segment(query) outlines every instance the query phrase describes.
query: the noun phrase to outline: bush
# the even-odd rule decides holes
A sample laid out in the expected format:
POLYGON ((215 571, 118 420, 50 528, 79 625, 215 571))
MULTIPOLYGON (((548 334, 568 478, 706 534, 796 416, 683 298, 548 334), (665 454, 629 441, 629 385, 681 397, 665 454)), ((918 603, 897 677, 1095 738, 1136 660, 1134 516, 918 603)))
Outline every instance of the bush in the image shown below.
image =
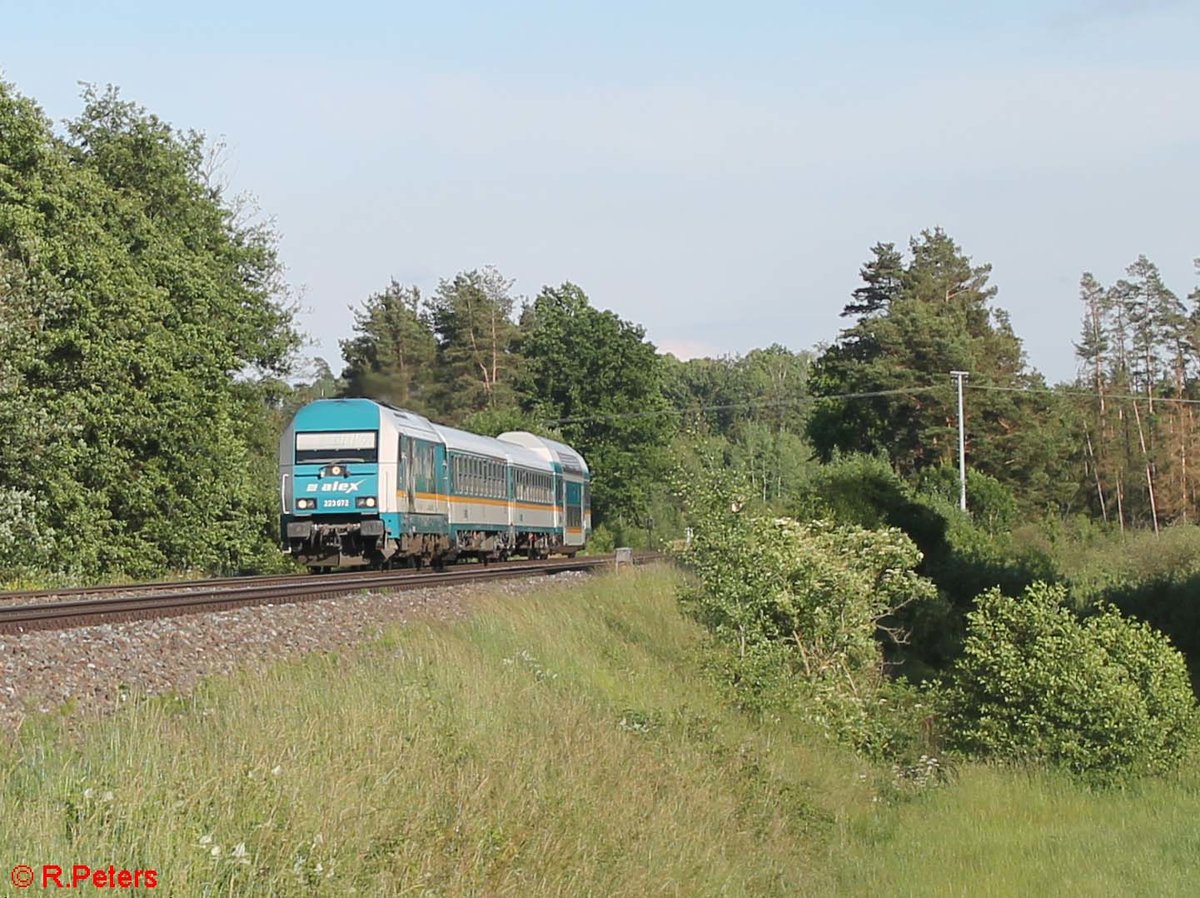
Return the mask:
POLYGON ((867 753, 887 755, 916 741, 906 730, 913 714, 890 712, 916 705, 902 687, 893 688, 883 676, 883 657, 878 636, 894 629, 896 611, 911 603, 929 602, 936 594, 932 583, 913 572, 921 555, 910 539, 897 529, 873 530, 818 521, 806 524, 744 510, 737 498, 714 493, 692 504, 695 538, 682 556, 697 578, 682 598, 685 609, 711 630, 717 643, 720 678, 733 688, 739 704, 754 711, 790 706, 829 735, 851 743, 867 753))
POLYGON ((969 614, 963 654, 955 666, 948 691, 948 719, 952 744, 969 754, 1012 760, 1053 763, 1096 781, 1111 781, 1131 776, 1161 772, 1173 767, 1188 749, 1195 731, 1196 708, 1183 658, 1160 633, 1109 608, 1082 623, 1066 605, 1066 588, 1037 583, 1026 589, 1022 599, 1008 598, 996 588, 978 597, 976 610, 969 614))
MULTIPOLYGON (((967 490, 970 519, 990 533, 1006 533, 1011 529, 1018 516, 1017 502, 1011 490, 997 479, 984 473, 969 468, 967 472, 967 490)), ((960 500, 960 475, 956 468, 943 466, 926 470, 921 476, 919 486, 920 492, 932 496, 936 496, 945 502, 957 507, 960 500)))

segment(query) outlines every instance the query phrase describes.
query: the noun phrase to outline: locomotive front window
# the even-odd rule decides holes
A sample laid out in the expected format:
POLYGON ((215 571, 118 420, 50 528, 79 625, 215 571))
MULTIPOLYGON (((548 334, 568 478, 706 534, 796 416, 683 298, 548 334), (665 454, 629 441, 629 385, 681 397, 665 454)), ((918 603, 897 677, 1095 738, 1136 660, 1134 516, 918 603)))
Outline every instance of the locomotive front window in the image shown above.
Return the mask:
POLYGON ((353 431, 351 432, 330 432, 300 433, 296 434, 295 463, 304 464, 332 463, 337 462, 347 463, 351 462, 374 463, 378 461, 377 436, 376 431, 353 431))

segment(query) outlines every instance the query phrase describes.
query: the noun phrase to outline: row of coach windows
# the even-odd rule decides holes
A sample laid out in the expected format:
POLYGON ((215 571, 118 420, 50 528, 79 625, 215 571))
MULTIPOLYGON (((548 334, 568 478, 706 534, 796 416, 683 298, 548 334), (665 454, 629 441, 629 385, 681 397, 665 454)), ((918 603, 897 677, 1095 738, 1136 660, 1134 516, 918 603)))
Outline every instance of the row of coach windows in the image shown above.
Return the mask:
POLYGON ((505 465, 499 462, 466 456, 459 456, 454 458, 453 471, 455 489, 458 493, 477 497, 501 499, 506 498, 505 479, 505 465))
POLYGON ((553 494, 553 484, 552 475, 518 469, 515 473, 515 500, 546 504, 552 504, 554 499, 553 494))

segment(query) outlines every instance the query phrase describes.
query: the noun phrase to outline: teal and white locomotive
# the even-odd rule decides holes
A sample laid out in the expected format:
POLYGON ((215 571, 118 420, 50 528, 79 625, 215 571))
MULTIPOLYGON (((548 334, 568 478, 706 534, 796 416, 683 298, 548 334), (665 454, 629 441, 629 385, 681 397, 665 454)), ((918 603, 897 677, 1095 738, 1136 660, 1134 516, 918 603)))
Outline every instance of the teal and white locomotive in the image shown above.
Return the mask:
POLYGON ((432 423, 423 416, 368 399, 315 400, 299 410, 281 438, 279 451, 282 542, 289 553, 312 569, 439 564, 466 557, 500 561, 514 554, 535 558, 555 554, 573 555, 583 548, 591 531, 590 472, 581 455, 562 443, 519 430, 491 438, 432 423))

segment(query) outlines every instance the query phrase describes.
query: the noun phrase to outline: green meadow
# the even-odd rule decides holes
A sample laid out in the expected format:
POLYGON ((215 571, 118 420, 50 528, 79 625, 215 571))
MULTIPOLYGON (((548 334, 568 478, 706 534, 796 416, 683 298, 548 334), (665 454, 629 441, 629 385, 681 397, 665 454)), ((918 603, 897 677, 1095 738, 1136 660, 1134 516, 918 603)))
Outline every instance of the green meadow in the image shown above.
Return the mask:
POLYGON ((481 595, 467 622, 408 625, 364 646, 207 683, 187 697, 131 701, 114 716, 69 729, 54 721, 24 733, 0 755, 0 863, 155 869, 159 886, 143 893, 183 896, 396 896, 1195 895, 1200 877, 1200 777, 1191 763, 1175 776, 1116 790, 1092 790, 1055 773, 969 765, 950 768, 940 782, 920 787, 785 718, 759 719, 736 711, 705 675, 703 633, 676 610, 677 573, 664 568, 601 576, 515 598, 481 595))

